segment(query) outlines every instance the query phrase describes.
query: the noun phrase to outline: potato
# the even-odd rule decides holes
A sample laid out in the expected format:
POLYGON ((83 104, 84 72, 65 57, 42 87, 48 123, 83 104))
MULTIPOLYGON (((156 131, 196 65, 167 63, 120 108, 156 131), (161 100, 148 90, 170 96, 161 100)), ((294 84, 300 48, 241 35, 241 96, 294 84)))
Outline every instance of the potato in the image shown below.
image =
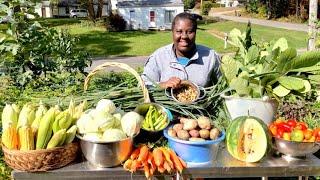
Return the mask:
POLYGON ((217 139, 220 133, 220 132, 217 128, 213 128, 212 130, 211 128, 210 135, 210 139, 213 140, 217 139))
POLYGON ((188 139, 190 140, 188 141, 205 141, 205 139, 201 138, 192 137, 188 139))
POLYGON ((191 119, 187 121, 183 124, 183 130, 191 130, 195 129, 198 125, 197 121, 195 120, 191 119))
POLYGON ((198 125, 201 129, 205 129, 210 130, 211 128, 211 122, 209 118, 205 116, 200 116, 197 120, 198 125))
POLYGON ((180 123, 183 124, 187 121, 191 120, 195 120, 193 119, 186 118, 184 117, 180 117, 180 123))
POLYGON ((199 135, 200 135, 198 130, 192 129, 194 130, 190 130, 189 133, 191 137, 199 137, 199 135))
POLYGON ((201 129, 199 132, 201 138, 206 139, 208 139, 210 136, 210 131, 206 129, 201 129))
POLYGON ((183 124, 177 123, 179 124, 175 124, 173 127, 173 128, 177 133, 178 131, 183 129, 183 124))
POLYGON ((168 129, 168 135, 172 137, 177 137, 177 135, 176 131, 172 128, 168 129))
POLYGON ((183 130, 179 130, 178 132, 177 130, 177 135, 179 139, 186 140, 187 140, 191 137, 190 136, 188 132, 189 131, 183 130))

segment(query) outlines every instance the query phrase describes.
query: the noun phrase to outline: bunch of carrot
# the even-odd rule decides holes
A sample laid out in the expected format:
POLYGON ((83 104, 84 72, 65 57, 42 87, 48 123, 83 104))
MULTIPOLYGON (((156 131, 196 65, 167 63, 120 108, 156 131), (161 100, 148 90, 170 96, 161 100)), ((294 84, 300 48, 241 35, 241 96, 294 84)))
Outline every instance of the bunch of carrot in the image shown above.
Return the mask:
POLYGON ((143 169, 146 177, 147 179, 151 178, 156 170, 160 173, 164 173, 166 171, 169 173, 175 172, 177 171, 181 173, 183 169, 187 167, 186 163, 171 149, 166 147, 157 147, 153 149, 148 147, 145 143, 134 150, 130 156, 130 157, 123 165, 124 169, 129 171, 132 173, 139 169, 143 169))

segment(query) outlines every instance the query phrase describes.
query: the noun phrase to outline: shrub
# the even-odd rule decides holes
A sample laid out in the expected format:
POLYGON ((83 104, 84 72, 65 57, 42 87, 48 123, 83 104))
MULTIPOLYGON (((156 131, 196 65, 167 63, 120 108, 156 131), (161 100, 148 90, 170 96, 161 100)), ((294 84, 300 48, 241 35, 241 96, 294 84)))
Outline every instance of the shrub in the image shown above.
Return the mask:
POLYGON ((210 10, 213 6, 214 5, 210 2, 203 2, 202 10, 201 11, 202 15, 208 15, 208 14, 210 10))
POLYGON ((267 15, 267 9, 266 5, 260 5, 262 6, 258 7, 258 15, 261 17, 266 17, 267 15))
POLYGON ((194 8, 195 4, 195 0, 184 0, 184 8, 186 9, 190 9, 194 8))
POLYGON ((249 2, 247 3, 245 8, 247 12, 252 13, 258 13, 258 0, 249 0, 249 2))
POLYGON ((111 31, 115 31, 120 32, 125 30, 126 28, 126 22, 123 17, 118 14, 111 13, 107 19, 106 26, 107 30, 111 31))

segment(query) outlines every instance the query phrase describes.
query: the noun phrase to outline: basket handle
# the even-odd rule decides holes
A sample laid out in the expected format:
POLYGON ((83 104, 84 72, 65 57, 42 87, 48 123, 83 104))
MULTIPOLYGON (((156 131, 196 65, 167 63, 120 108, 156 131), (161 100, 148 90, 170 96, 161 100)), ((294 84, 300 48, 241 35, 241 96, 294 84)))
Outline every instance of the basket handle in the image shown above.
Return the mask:
POLYGON ((84 83, 84 90, 85 92, 88 88, 88 85, 91 78, 93 76, 99 71, 102 70, 107 67, 117 67, 126 70, 132 74, 137 79, 140 86, 142 90, 144 98, 144 102, 146 103, 151 102, 150 99, 148 90, 145 85, 143 80, 142 80, 140 76, 133 68, 128 65, 124 63, 112 62, 106 62, 94 68, 87 76, 84 83))

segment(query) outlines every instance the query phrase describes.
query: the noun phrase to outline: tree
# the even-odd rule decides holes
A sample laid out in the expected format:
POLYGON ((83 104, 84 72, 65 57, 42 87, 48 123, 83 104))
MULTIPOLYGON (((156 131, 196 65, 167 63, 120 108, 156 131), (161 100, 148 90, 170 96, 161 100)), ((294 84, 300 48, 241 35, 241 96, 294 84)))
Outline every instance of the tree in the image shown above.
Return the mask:
POLYGON ((309 33, 308 46, 308 50, 314 50, 316 45, 316 39, 317 31, 316 24, 317 18, 318 4, 318 0, 309 0, 309 30, 308 28, 309 33))

